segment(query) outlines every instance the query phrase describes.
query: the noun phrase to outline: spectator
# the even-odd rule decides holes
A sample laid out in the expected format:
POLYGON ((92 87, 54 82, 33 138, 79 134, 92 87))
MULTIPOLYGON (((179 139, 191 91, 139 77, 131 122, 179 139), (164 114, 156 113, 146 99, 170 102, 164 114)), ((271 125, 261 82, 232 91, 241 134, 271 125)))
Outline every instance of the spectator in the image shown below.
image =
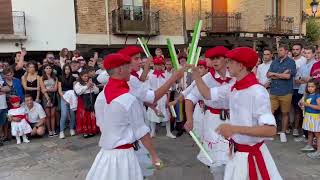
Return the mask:
POLYGON ((32 129, 31 136, 40 136, 42 137, 45 133, 45 121, 46 115, 44 110, 40 104, 36 102, 33 101, 33 97, 31 95, 27 94, 25 96, 25 101, 24 105, 23 105, 26 110, 28 116, 28 120, 30 125, 32 129))
POLYGON ((84 138, 87 138, 92 136, 98 133, 98 128, 96 125, 96 120, 94 112, 94 107, 95 95, 99 93, 99 89, 97 87, 88 76, 88 72, 85 70, 80 73, 78 82, 75 84, 74 89, 77 95, 79 96, 78 101, 78 105, 76 117, 77 121, 76 120, 77 126, 76 124, 77 132, 78 134, 82 134, 84 138))
POLYGON ((3 74, 3 70, 5 67, 4 68, 4 64, 1 60, 0 63, 0 77, 2 81, 3 74))
POLYGON ((318 62, 314 63, 312 67, 310 72, 310 76, 318 81, 320 81, 320 61, 316 61, 318 62))
POLYGON ((56 108, 58 103, 57 102, 57 82, 58 82, 53 70, 50 65, 45 65, 44 68, 44 73, 42 77, 40 79, 40 83, 41 89, 43 96, 42 100, 43 106, 45 109, 46 115, 47 115, 46 119, 46 123, 49 133, 49 137, 57 136, 57 134, 55 130, 56 126, 56 108))
POLYGON ((263 52, 263 63, 259 65, 257 69, 257 73, 256 75, 259 82, 262 85, 266 88, 269 89, 270 87, 270 80, 267 76, 267 73, 269 69, 272 62, 272 57, 273 55, 270 49, 265 49, 263 52))
POLYGON ((162 57, 164 60, 164 56, 161 48, 156 48, 155 53, 156 57, 162 57))
POLYGON ((97 79, 98 75, 95 74, 95 68, 93 67, 88 66, 86 69, 88 71, 88 75, 90 79, 91 78, 93 83, 100 89, 98 90, 102 90, 104 85, 100 83, 97 79))
POLYGON ((172 73, 173 73, 173 69, 171 60, 170 59, 166 59, 165 66, 166 69, 165 70, 166 77, 171 77, 172 73))
POLYGON ((287 142, 286 133, 288 131, 289 115, 291 105, 293 86, 293 79, 296 74, 296 66, 294 60, 288 57, 288 45, 280 45, 278 51, 278 58, 273 61, 267 74, 267 78, 271 78, 270 93, 271 107, 273 114, 280 107, 282 114, 282 130, 280 133, 280 138, 281 142, 287 142))
MULTIPOLYGON (((300 119, 302 119, 302 114, 301 109, 298 104, 302 96, 302 95, 298 93, 299 89, 300 86, 299 81, 294 81, 293 88, 292 102, 294 113, 294 122, 300 122, 300 119), (297 82, 299 83, 296 83, 297 82)), ((299 71, 300 67, 306 64, 306 59, 303 55, 302 57, 303 48, 301 44, 297 43, 295 44, 294 44, 292 48, 293 60, 295 61, 297 72, 300 72, 299 71)), ((293 135, 296 136, 300 135, 299 134, 297 129, 294 129, 293 135)), ((295 79, 298 79, 299 74, 297 73, 295 79)))
MULTIPOLYGON (((307 82, 311 79, 310 74, 311 69, 314 64, 316 63, 315 56, 315 51, 314 47, 310 46, 305 48, 306 58, 307 59, 306 64, 302 65, 299 69, 297 73, 295 82, 300 85, 298 92, 298 97, 302 98, 305 92, 307 82)), ((295 114, 297 114, 297 117, 295 117, 295 122, 293 131, 293 135, 295 136, 299 136, 299 131, 302 118, 302 110, 298 108, 296 112, 295 110, 295 114)), ((298 138, 294 140, 297 141, 298 141, 302 138, 298 138)), ((306 137, 307 136, 307 132, 305 132, 306 137)))
POLYGON ((104 70, 105 71, 104 67, 103 66, 103 59, 102 58, 98 58, 97 61, 98 68, 99 68, 96 72, 97 75, 101 74, 104 70))
POLYGON ((71 57, 69 57, 69 50, 66 48, 64 48, 60 51, 59 56, 60 56, 59 63, 60 63, 60 67, 62 67, 66 64, 66 60, 69 59, 71 59, 71 57))
POLYGON ((28 53, 24 50, 20 51, 22 52, 17 52, 15 55, 15 62, 13 66, 13 69, 14 77, 18 79, 22 79, 20 78, 24 75, 25 71, 23 68, 25 55, 28 53))
POLYGON ((79 71, 80 65, 78 61, 73 60, 70 65, 71 66, 72 74, 75 78, 78 78, 79 76, 79 71))
MULTIPOLYGON (((55 64, 55 58, 53 53, 52 52, 48 52, 46 56, 46 57, 48 64, 49 65, 50 65, 53 70, 53 72, 57 78, 58 77, 61 76, 61 68, 55 64)), ((42 65, 41 70, 40 68, 38 73, 40 77, 41 76, 44 74, 44 66, 47 64, 43 63, 43 67, 42 65)))
POLYGON ((65 64, 63 67, 62 75, 58 83, 58 91, 61 98, 61 110, 60 125, 60 129, 59 138, 63 139, 64 137, 65 139, 64 129, 65 131, 65 124, 68 116, 69 118, 70 116, 70 135, 73 136, 75 135, 75 111, 70 108, 70 103, 67 102, 63 95, 68 91, 73 91, 73 87, 76 81, 76 78, 72 76, 71 71, 71 67, 69 64, 65 64))
POLYGON ((34 61, 30 61, 32 62, 28 62, 27 67, 27 71, 25 75, 23 76, 22 77, 22 84, 25 91, 25 94, 27 94, 31 95, 34 101, 39 102, 40 102, 40 78, 37 74, 37 63, 34 61))
POLYGON ((79 60, 80 66, 79 70, 78 71, 79 73, 85 68, 86 64, 86 63, 85 59, 81 58, 77 59, 79 60))
POLYGON ((7 137, 8 133, 7 115, 7 108, 6 95, 4 85, 3 87, 4 82, 1 78, 0 85, 0 146, 4 145, 3 144, 4 139, 7 137))
POLYGON ((4 79, 4 83, 3 86, 6 86, 5 90, 7 95, 7 101, 9 100, 8 98, 11 96, 19 96, 21 100, 24 100, 24 96, 23 89, 21 82, 19 79, 13 77, 14 75, 13 70, 11 68, 7 68, 3 70, 4 79))
POLYGON ((5 61, 4 63, 3 61, 3 69, 8 68, 9 67, 9 63, 5 61))
POLYGON ((72 62, 74 60, 79 61, 79 59, 85 59, 80 55, 80 51, 79 50, 75 50, 74 52, 73 50, 73 55, 72 62))

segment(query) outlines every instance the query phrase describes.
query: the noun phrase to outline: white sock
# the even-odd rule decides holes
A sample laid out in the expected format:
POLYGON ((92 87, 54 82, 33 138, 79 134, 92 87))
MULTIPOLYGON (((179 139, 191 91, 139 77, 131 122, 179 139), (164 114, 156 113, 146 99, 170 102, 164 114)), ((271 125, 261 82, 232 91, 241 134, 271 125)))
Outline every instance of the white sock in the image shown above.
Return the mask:
POLYGON ((21 140, 20 136, 16 136, 17 144, 21 144, 21 140))
POLYGON ((29 143, 30 142, 27 137, 28 136, 24 135, 22 136, 23 140, 24 143, 29 143))
POLYGON ((151 128, 151 136, 155 136, 155 132, 156 124, 155 122, 151 122, 150 126, 151 128))

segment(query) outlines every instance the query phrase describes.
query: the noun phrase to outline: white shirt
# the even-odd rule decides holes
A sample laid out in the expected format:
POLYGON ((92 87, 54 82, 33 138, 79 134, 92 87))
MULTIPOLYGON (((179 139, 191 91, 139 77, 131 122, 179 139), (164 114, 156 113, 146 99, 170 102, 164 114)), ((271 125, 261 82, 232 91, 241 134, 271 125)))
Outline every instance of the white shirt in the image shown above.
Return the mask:
MULTIPOLYGON (((0 109, 2 110, 3 109, 7 109, 8 108, 6 98, 6 94, 5 93, 1 95, 0 96, 0 109)), ((0 78, 0 82, 1 88, 3 86, 4 80, 3 82, 2 78, 0 78)))
POLYGON ((8 116, 23 115, 27 114, 26 113, 26 112, 25 108, 21 106, 21 107, 14 109, 10 109, 8 112, 8 116))
MULTIPOLYGON (((110 150, 122 145, 133 143, 137 140, 141 139, 145 135, 149 132, 149 128, 145 124, 143 116, 144 116, 143 109, 141 109, 139 102, 136 97, 135 97, 129 93, 126 93, 112 100, 110 104, 105 103, 103 110, 103 118, 97 118, 97 124, 100 128, 101 134, 99 145, 102 149, 110 150)), ((95 109, 100 108, 95 106, 95 109)))
POLYGON ((36 102, 33 102, 33 105, 32 109, 29 109, 24 103, 23 106, 24 107, 26 112, 28 115, 28 121, 32 123, 37 123, 42 119, 46 117, 45 111, 44 110, 40 104, 36 102))
POLYGON ((104 70, 98 75, 97 80, 100 84, 106 85, 110 77, 107 72, 108 71, 104 70))
POLYGON ((94 73, 98 75, 107 70, 99 69, 94 73))
POLYGON ((155 98, 155 94, 153 90, 150 90, 149 85, 145 82, 140 81, 137 77, 131 75, 130 78, 130 80, 128 82, 129 88, 130 86, 130 91, 129 91, 133 96, 137 97, 140 101, 149 103, 153 103, 155 98))
MULTIPOLYGON (((219 87, 211 88, 211 100, 216 102, 223 101, 229 101, 230 107, 230 124, 234 125, 243 126, 249 126, 249 127, 261 125, 272 125, 276 126, 276 122, 274 117, 271 111, 271 106, 268 91, 262 86, 257 84, 250 87, 246 89, 240 90, 234 89, 231 93, 232 84, 227 84, 219 87)), ((260 142, 264 140, 270 138, 248 136, 246 135, 236 134, 231 138, 236 142, 242 144, 247 144, 252 145, 260 142)))
MULTIPOLYGON (((298 72, 301 66, 305 64, 306 64, 307 61, 305 57, 303 56, 300 57, 300 58, 296 60, 294 59, 296 66, 297 72, 298 72)), ((293 83, 293 89, 299 89, 300 85, 295 85, 297 84, 293 83)), ((297 77, 297 74, 296 75, 297 77)))
POLYGON ((256 76, 260 84, 264 85, 265 84, 270 80, 267 77, 267 73, 269 69, 272 62, 273 61, 268 61, 270 62, 260 64, 257 69, 257 73, 256 76))
POLYGON ((95 85, 94 84, 93 89, 89 89, 86 85, 81 85, 78 81, 74 86, 74 90, 78 96, 79 95, 91 93, 93 92, 94 94, 98 94, 99 92, 99 88, 95 85))
MULTIPOLYGON (((227 100, 228 99, 219 101, 205 100, 204 98, 200 93, 196 85, 191 91, 186 97, 186 99, 190 100, 194 103, 192 104, 197 104, 199 100, 204 100, 205 105, 206 105, 212 108, 219 109, 229 109, 229 101, 227 100)), ((205 84, 210 88, 222 86, 222 85, 213 78, 210 72, 209 72, 202 77, 202 78, 205 84)), ((215 78, 220 78, 222 77, 218 74, 220 73, 215 72, 215 78)), ((232 84, 234 84, 235 80, 234 78, 232 79, 231 79, 229 83, 232 84)), ((227 71, 226 77, 230 77, 229 73, 227 71)))

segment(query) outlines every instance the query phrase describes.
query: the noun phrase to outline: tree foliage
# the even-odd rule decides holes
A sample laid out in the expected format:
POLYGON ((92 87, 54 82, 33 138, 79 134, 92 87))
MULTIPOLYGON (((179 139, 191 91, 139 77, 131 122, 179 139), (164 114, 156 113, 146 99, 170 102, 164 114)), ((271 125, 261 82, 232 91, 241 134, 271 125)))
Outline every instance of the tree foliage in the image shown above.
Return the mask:
POLYGON ((306 29, 306 37, 307 37, 309 41, 314 42, 318 40, 320 40, 320 21, 317 21, 315 18, 311 17, 307 20, 306 29))

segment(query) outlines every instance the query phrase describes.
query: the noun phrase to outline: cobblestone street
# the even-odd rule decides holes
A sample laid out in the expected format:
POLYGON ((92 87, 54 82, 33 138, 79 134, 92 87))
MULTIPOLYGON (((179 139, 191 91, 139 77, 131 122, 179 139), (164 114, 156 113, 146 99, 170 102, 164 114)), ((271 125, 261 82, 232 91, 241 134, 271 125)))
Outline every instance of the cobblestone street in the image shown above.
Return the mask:
MULTIPOLYGON (((56 138, 32 139, 30 144, 15 145, 13 141, 0 148, 0 180, 33 180, 37 179, 42 180, 83 180, 95 157, 99 149, 97 145, 99 137, 95 137, 90 139, 84 139, 79 136, 74 137, 68 137, 63 140, 56 138)), ((162 132, 154 139, 159 155, 165 163, 166 167, 162 170, 156 172, 154 177, 150 177, 149 180, 212 180, 211 176, 207 168, 197 161, 195 156, 199 150, 195 147, 189 137, 185 135, 175 140, 169 139, 164 136, 164 132, 162 132)), ((311 160, 304 154, 299 151, 303 144, 294 142, 291 138, 287 144, 282 144, 277 140, 268 143, 268 146, 271 151, 280 171, 281 174, 285 180, 320 180, 320 160, 311 160)))

